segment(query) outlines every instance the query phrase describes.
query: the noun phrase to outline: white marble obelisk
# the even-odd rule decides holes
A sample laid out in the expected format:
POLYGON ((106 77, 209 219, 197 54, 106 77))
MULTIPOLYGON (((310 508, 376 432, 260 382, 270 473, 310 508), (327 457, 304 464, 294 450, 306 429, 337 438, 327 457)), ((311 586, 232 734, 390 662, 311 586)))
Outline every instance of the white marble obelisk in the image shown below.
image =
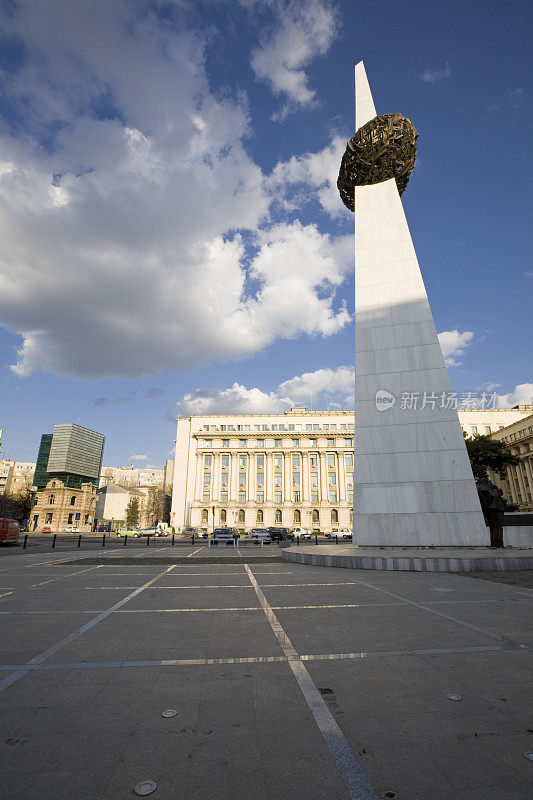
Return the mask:
MULTIPOLYGON (((378 184, 355 188, 355 391, 355 447, 354 542, 360 546, 486 546, 490 544, 471 469, 428 299, 395 180, 391 179, 378 184)), ((364 67, 361 61, 355 68, 356 106, 356 130, 375 116, 376 112, 364 67)))

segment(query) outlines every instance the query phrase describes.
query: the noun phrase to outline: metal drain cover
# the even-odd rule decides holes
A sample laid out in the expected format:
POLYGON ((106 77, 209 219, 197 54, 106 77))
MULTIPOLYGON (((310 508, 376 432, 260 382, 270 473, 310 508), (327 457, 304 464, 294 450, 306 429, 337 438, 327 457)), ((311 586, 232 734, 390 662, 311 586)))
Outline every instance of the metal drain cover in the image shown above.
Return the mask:
POLYGON ((462 696, 457 694, 448 694, 446 695, 447 699, 448 699, 452 701, 458 701, 462 700, 462 696))
POLYGON ((145 796, 150 794, 154 792, 158 785, 153 781, 142 781, 136 785, 134 790, 137 795, 141 796, 145 796))
POLYGON ((161 713, 161 717, 166 718, 171 718, 177 716, 178 712, 177 710, 172 709, 169 709, 165 710, 161 713))

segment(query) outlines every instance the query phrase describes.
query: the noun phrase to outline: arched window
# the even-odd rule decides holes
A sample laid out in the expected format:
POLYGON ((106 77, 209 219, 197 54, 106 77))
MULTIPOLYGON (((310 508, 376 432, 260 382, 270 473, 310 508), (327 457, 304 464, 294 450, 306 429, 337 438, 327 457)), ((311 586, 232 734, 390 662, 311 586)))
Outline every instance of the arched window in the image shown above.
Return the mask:
POLYGON ((299 510, 295 508, 293 516, 293 520, 295 525, 299 525, 301 522, 301 515, 299 510))
POLYGON ((259 509, 257 511, 256 520, 257 524, 262 524, 264 520, 263 514, 263 510, 259 509))
POLYGON ((338 512, 336 509, 332 509, 331 514, 331 523, 334 524, 338 524, 338 512))
POLYGON ((76 496, 71 496, 70 503, 71 506, 74 506, 76 502, 76 496))
POLYGON ((208 511, 207 509, 203 509, 202 511, 201 518, 202 524, 207 524, 208 522, 208 511))
POLYGON ((313 524, 318 524, 319 522, 319 512, 317 509, 313 509, 312 516, 313 524))
POLYGON ((225 525, 227 520, 226 510, 225 509, 221 509, 220 514, 220 521, 221 525, 225 525))
POLYGON ((238 513, 238 522, 240 523, 244 523, 245 521, 245 511, 242 509, 240 509, 238 513))
POLYGON ((282 522, 282 512, 280 509, 276 509, 275 514, 275 523, 277 524, 281 524, 282 522))

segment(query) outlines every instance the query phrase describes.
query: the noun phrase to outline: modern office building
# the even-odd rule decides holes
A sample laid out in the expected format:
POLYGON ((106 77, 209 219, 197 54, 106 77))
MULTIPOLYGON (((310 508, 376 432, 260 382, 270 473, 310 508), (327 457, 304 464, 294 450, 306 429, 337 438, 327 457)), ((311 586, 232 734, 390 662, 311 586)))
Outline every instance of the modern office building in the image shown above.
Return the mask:
POLYGON ((52 478, 56 478, 62 482, 65 488, 74 488, 79 489, 83 483, 92 483, 98 488, 105 437, 101 434, 73 423, 55 425, 53 434, 43 434, 38 452, 34 481, 34 485, 40 490, 44 489, 52 478))
POLYGON ((304 408, 295 408, 281 414, 229 414, 198 416, 178 419, 171 517, 171 523, 176 529, 188 526, 212 530, 213 526, 228 525, 247 531, 256 526, 281 526, 292 528, 299 525, 318 530, 334 530, 351 527, 353 500, 354 414, 348 411, 308 411, 304 408))

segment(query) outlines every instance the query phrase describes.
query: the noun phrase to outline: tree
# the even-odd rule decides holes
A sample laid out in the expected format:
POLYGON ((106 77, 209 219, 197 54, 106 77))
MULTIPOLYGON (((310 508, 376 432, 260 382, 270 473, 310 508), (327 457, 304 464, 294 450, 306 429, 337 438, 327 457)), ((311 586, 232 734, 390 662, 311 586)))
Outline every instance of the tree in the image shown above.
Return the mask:
POLYGON ((125 520, 127 528, 132 528, 136 526, 139 520, 139 501, 138 497, 132 496, 130 499, 126 508, 126 520, 125 520))
POLYGON ((33 494, 31 489, 23 489, 16 494, 0 495, 0 517, 5 517, 15 519, 20 522, 24 520, 29 519, 33 502, 33 494))
POLYGON ((466 445, 471 464, 474 477, 477 482, 481 480, 488 480, 488 470, 495 472, 501 478, 505 478, 508 466, 516 466, 520 463, 520 459, 512 453, 509 447, 505 442, 493 439, 488 435, 481 435, 477 434, 470 438, 466 438, 466 445))
POLYGON ((162 521, 165 513, 165 496, 163 488, 158 486, 151 487, 148 491, 147 506, 147 517, 150 524, 162 521))

